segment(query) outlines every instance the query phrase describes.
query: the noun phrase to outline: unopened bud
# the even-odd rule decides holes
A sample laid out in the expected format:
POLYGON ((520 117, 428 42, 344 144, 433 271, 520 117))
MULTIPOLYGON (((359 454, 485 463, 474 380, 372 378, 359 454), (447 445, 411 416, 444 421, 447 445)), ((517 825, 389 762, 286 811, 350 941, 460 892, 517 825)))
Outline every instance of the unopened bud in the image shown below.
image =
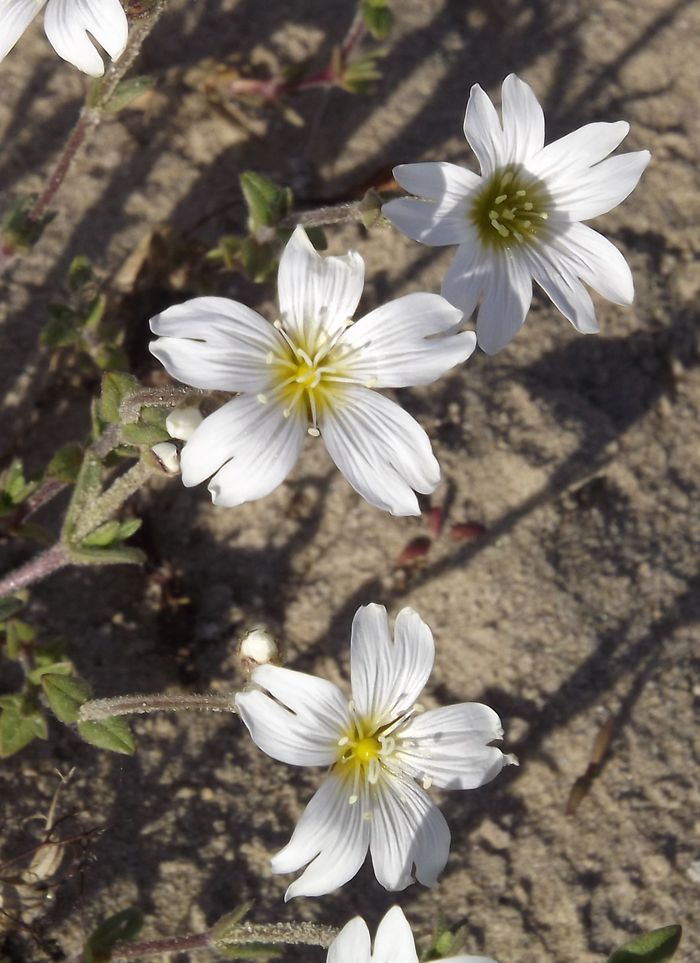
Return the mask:
POLYGON ((160 442, 152 447, 152 451, 159 463, 165 473, 173 475, 180 473, 180 457, 177 449, 174 444, 167 442, 160 442))
POLYGON ((184 441, 188 440, 204 419, 198 407, 185 407, 173 410, 166 418, 166 428, 171 438, 184 441))
POLYGON ((262 626, 256 626, 241 638, 238 651, 239 657, 246 671, 250 672, 257 666, 271 663, 279 665, 280 655, 278 646, 272 635, 262 626))

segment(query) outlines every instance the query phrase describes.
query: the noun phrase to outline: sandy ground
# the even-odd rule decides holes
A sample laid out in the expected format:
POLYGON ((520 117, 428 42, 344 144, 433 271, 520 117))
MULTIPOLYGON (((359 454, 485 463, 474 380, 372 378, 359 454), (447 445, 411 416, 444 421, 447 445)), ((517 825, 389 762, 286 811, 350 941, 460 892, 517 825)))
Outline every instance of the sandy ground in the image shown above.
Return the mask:
MULTIPOLYGON (((205 56, 232 62, 324 58, 351 18, 345 4, 323 0, 262 4, 245 0, 188 4, 175 0, 142 53, 139 69, 162 78, 155 98, 101 128, 60 192, 58 215, 34 254, 16 267, 0 296, 0 381, 6 394, 0 460, 21 452, 33 468, 43 464, 55 439, 82 437, 92 383, 76 384, 50 370, 36 340, 72 256, 86 251, 105 273, 113 272, 152 225, 167 222, 209 245, 242 222, 238 172, 260 169, 308 200, 335 199, 393 163, 426 159, 468 160, 460 128, 468 86, 476 80, 493 93, 513 69, 534 86, 546 109, 549 139, 589 121, 625 119, 632 123, 629 148, 650 147, 654 160, 633 198, 596 224, 626 251, 639 291, 633 310, 599 302, 600 336, 583 338, 541 298, 516 342, 495 359, 481 354, 434 386, 399 393, 432 437, 445 478, 432 503, 447 505, 447 524, 478 520, 487 533, 466 543, 440 538, 421 567, 405 576, 393 563, 408 539, 426 533, 425 520, 392 519, 360 501, 312 440, 289 483, 261 502, 230 511, 213 509, 205 492, 167 483, 138 498, 150 568, 60 572, 33 592, 32 617, 47 633, 65 636, 71 657, 99 695, 162 690, 227 691, 241 684, 234 639, 248 623, 264 620, 285 640, 289 665, 345 682, 351 615, 365 601, 415 607, 435 632, 439 653, 426 704, 484 700, 499 712, 521 765, 475 793, 437 794, 453 833, 453 853, 437 890, 413 887, 398 897, 419 934, 426 934, 438 910, 469 927, 468 949, 506 963, 538 958, 565 963, 593 963, 639 930, 677 921, 686 929, 679 960, 699 963, 700 850, 698 623, 700 619, 697 488, 700 471, 697 307, 700 282, 698 7, 689 0, 485 2, 404 0, 374 97, 310 93, 293 104, 308 124, 297 129, 275 112, 240 113, 246 124, 212 109, 187 79, 205 56), (563 814, 570 787, 586 767, 597 732, 610 716, 615 732, 603 771, 573 818, 563 814), (153 573, 173 572, 171 594, 188 597, 190 605, 170 606, 153 573)), ((46 811, 60 771, 77 770, 59 805, 71 833, 101 829, 103 834, 70 849, 47 891, 2 889, 7 917, 0 924, 0 952, 13 961, 63 960, 103 915, 136 904, 147 914, 146 936, 200 929, 243 900, 255 900, 252 920, 315 919, 337 925, 359 912, 374 924, 396 898, 380 889, 367 868, 340 892, 319 900, 280 901, 289 878, 270 875, 267 858, 285 842, 320 776, 274 763, 256 750, 235 718, 187 715, 138 720, 139 752, 127 759, 98 752, 61 727, 0 768, 2 857, 8 859, 39 838, 40 829, 27 818, 46 811)), ((83 78, 52 55, 37 23, 2 66, 0 182, 4 198, 39 187, 82 100, 83 78)), ((437 290, 451 252, 425 249, 390 231, 366 235, 352 228, 329 233, 333 252, 358 247, 369 265, 363 308, 414 290, 437 290)), ((133 360, 143 378, 156 369, 146 358, 147 316, 184 294, 155 286, 123 309, 133 360)), ((275 286, 256 287, 231 273, 216 290, 270 311, 275 286)), ((2 568, 25 560, 28 546, 2 546, 2 568)), ((323 960, 322 951, 289 952, 286 960, 323 960)), ((16 681, 4 662, 0 691, 16 681)))

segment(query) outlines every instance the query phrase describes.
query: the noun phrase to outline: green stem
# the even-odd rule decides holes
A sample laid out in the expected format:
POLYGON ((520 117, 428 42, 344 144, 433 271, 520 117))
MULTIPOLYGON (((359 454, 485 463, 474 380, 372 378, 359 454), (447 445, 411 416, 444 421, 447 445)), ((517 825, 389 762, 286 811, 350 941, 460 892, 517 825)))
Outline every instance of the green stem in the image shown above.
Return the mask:
POLYGON ((126 472, 117 478, 106 492, 99 497, 84 513, 71 536, 70 541, 78 544, 88 535, 104 522, 113 517, 124 502, 133 494, 140 489, 151 475, 158 469, 154 458, 149 451, 144 453, 138 462, 126 472))

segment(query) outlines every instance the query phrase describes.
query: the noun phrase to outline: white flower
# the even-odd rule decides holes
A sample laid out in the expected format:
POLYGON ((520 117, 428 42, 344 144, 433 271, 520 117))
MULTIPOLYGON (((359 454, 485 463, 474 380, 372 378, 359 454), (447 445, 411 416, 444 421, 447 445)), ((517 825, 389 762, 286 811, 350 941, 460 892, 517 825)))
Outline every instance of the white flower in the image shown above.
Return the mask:
POLYGON ((481 300, 477 321, 478 344, 489 354, 506 347, 521 327, 531 303, 533 277, 560 310, 583 334, 599 331, 593 303, 582 281, 616 304, 631 304, 634 293, 631 271, 620 251, 604 237, 580 222, 609 211, 627 197, 635 187, 651 156, 646 150, 604 158, 620 144, 630 129, 626 122, 589 124, 544 147, 544 113, 531 88, 512 73, 502 85, 502 125, 491 101, 478 84, 471 88, 463 130, 481 166, 481 176, 448 162, 400 165, 393 174, 403 188, 421 198, 400 198, 385 204, 382 212, 407 236, 429 245, 460 245, 443 283, 442 294, 469 317, 481 300))
POLYGON ((357 253, 323 258, 316 253, 303 230, 297 227, 281 257, 278 280, 281 319, 271 324, 243 304, 222 298, 202 297, 170 308, 150 321, 153 332, 161 336, 150 349, 176 379, 195 387, 241 393, 203 421, 182 450, 182 475, 185 486, 197 485, 213 474, 209 487, 214 503, 229 507, 267 495, 283 481, 299 457, 307 434, 322 436, 331 457, 353 488, 371 503, 396 515, 420 514, 415 492, 430 493, 439 484, 439 468, 424 430, 402 408, 369 388, 428 384, 472 353, 476 343, 472 332, 454 332, 462 314, 437 294, 415 293, 389 303, 351 324, 364 285, 364 262, 357 253))
MULTIPOLYGON (((378 926, 372 952, 368 927, 362 918, 356 917, 346 924, 328 949, 327 963, 419 963, 411 928, 400 907, 394 906, 385 915, 378 926)), ((444 959, 440 963, 495 963, 489 958, 461 955, 444 959)))
POLYGON ((450 833, 444 818, 425 791, 431 785, 451 789, 472 789, 492 780, 511 759, 489 743, 502 737, 501 721, 493 710, 481 704, 466 703, 424 712, 416 703, 434 664, 434 642, 429 628, 411 608, 405 608, 397 615, 392 643, 385 607, 372 603, 358 610, 352 624, 351 651, 352 698, 350 702, 332 682, 283 668, 262 665, 250 677, 254 687, 236 695, 236 706, 255 743, 271 757, 293 765, 330 767, 330 771, 304 812, 289 842, 272 860, 272 872, 289 874, 309 864, 301 876, 289 886, 285 898, 322 895, 342 885, 357 873, 370 849, 375 876, 387 890, 403 890, 416 879, 427 886, 435 885, 449 855, 450 833))
POLYGON ((0 62, 6 56, 45 4, 44 29, 50 42, 59 56, 93 77, 103 76, 105 64, 89 36, 94 38, 114 61, 124 52, 128 36, 127 18, 119 0, 31 0, 0 0, 0 62))

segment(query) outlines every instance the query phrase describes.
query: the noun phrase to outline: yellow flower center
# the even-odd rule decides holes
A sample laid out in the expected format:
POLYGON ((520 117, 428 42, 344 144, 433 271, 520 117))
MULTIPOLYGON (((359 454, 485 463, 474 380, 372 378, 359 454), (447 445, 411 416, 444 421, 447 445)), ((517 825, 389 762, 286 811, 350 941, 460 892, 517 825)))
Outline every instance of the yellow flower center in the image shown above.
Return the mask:
POLYGON ((372 760, 378 758, 381 748, 379 741, 375 736, 368 736, 358 741, 353 747, 353 753, 356 760, 361 764, 367 764, 372 760))
POLYGON ((483 246, 499 249, 531 243, 544 229, 549 216, 551 198, 543 183, 515 164, 496 170, 473 202, 469 213, 483 246))
MULTIPOLYGON (((330 337, 322 330, 308 344, 306 339, 297 342, 285 331, 281 322, 277 320, 274 325, 281 335, 278 347, 268 355, 267 362, 271 369, 271 395, 283 404, 285 417, 289 417, 293 412, 302 412, 309 421, 309 434, 318 435, 317 421, 324 408, 335 406, 342 402, 345 386, 352 383, 363 383, 354 377, 346 361, 357 353, 356 349, 342 343, 341 338, 346 326, 342 327, 334 336, 330 337)), ((257 397, 263 404, 271 398, 269 394, 262 394, 257 397)))

